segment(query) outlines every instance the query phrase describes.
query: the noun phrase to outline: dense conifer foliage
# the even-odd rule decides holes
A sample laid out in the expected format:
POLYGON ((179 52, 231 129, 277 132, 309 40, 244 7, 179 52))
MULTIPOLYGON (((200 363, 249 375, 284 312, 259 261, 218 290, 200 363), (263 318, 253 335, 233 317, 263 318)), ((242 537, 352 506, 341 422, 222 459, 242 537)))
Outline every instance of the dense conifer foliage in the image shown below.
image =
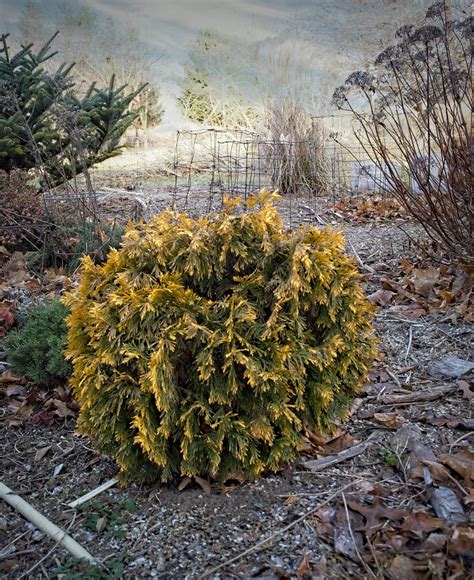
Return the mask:
POLYGON ((119 153, 120 138, 140 112, 130 110, 131 103, 144 87, 128 93, 125 86, 117 86, 113 75, 107 87, 99 88, 93 83, 83 95, 76 91, 72 64, 59 66, 54 72, 48 69, 50 59, 56 54, 51 50, 55 36, 36 52, 31 44, 16 52, 11 53, 7 41, 8 35, 2 35, 0 45, 0 169, 9 172, 14 169, 38 168, 47 184, 52 185, 70 178, 95 164, 119 153))
POLYGON ((267 470, 275 470, 298 455, 303 427, 325 428, 342 415, 364 381, 374 349, 371 322, 371 307, 364 297, 353 261, 345 255, 341 233, 304 226, 292 233, 286 231, 271 194, 264 192, 247 200, 244 213, 236 202, 229 202, 223 213, 198 219, 167 210, 150 223, 129 228, 120 250, 112 250, 105 265, 96 265, 88 258, 84 259, 79 287, 65 298, 70 309, 68 355, 73 364, 72 386, 81 405, 79 428, 91 436, 98 449, 114 456, 125 480, 171 480, 175 475, 204 476, 225 480, 238 472, 252 478, 267 470))

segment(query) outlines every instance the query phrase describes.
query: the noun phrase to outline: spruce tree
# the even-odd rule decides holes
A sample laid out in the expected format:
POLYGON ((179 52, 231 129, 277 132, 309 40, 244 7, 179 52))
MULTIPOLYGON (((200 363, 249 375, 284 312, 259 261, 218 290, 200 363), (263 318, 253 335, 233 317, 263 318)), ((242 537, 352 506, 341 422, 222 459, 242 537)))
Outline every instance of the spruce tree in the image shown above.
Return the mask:
POLYGON ((131 101, 143 90, 143 86, 132 92, 127 92, 125 85, 117 87, 113 75, 107 88, 102 89, 93 84, 82 96, 75 91, 72 71, 75 64, 62 64, 53 72, 47 71, 44 64, 57 54, 50 49, 57 33, 36 53, 31 44, 11 55, 7 41, 8 35, 2 35, 0 46, 0 169, 6 170, 40 168, 51 184, 56 184, 82 172, 87 168, 120 152, 120 139, 126 130, 135 120, 139 112, 130 110, 131 101))

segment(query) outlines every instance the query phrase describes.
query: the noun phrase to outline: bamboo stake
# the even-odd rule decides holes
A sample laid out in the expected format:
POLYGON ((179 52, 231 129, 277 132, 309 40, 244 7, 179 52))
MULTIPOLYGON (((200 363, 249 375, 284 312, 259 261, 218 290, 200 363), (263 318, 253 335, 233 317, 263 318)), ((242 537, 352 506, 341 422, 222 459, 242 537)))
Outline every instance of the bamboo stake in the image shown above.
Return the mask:
POLYGON ((1 482, 0 483, 0 497, 29 521, 69 551, 71 555, 78 559, 84 559, 94 564, 98 563, 93 556, 62 529, 57 526, 40 513, 22 498, 1 482))
POLYGON ((69 507, 74 508, 86 502, 97 495, 115 485, 119 481, 116 479, 111 479, 101 485, 93 490, 73 501, 68 504, 69 507))

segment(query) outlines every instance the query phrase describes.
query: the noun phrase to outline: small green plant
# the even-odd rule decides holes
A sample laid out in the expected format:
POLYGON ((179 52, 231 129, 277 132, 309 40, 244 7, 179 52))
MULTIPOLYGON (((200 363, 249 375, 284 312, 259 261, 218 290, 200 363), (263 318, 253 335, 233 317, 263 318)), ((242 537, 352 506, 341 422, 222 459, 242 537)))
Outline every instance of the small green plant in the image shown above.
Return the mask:
POLYGON ((74 558, 70 558, 63 564, 51 570, 52 576, 61 578, 61 580, 109 580, 122 578, 124 571, 123 554, 113 559, 107 560, 106 567, 90 563, 84 560, 79 560, 74 558))
POLYGON ((292 233, 286 231, 271 194, 264 192, 246 201, 247 212, 234 213, 232 201, 221 214, 196 219, 168 210, 149 223, 129 228, 119 250, 112 250, 103 266, 84 258, 79 287, 64 299, 70 308, 67 354, 75 367, 70 381, 81 407, 78 428, 92 439, 99 450, 113 455, 120 467, 123 480, 171 480, 179 475, 209 477, 223 481, 238 473, 254 478, 266 470, 275 471, 298 455, 304 426, 320 429, 331 427, 335 418, 341 417, 363 384, 375 349, 371 321, 372 307, 364 297, 354 262, 345 254, 343 238, 337 231, 303 227, 292 233))
POLYGON ((118 538, 124 537, 126 533, 122 526, 125 521, 126 512, 133 513, 136 509, 134 501, 129 499, 113 502, 90 501, 81 507, 81 511, 85 517, 85 526, 95 532, 109 532, 113 537, 118 538))
POLYGON ((27 312, 25 325, 17 331, 10 332, 5 341, 5 345, 8 355, 8 361, 13 371, 22 375, 34 382, 43 384, 56 379, 65 379, 69 377, 71 370, 71 366, 66 360, 64 354, 67 330, 65 319, 69 310, 57 299, 35 305, 27 312))
POLYGON ((79 266, 84 255, 90 256, 95 263, 100 263, 105 260, 110 249, 119 247, 124 231, 123 227, 116 225, 111 226, 105 223, 99 223, 72 221, 57 214, 53 220, 55 224, 44 239, 44 244, 40 252, 36 254, 37 261, 41 263, 42 267, 65 267, 68 272, 74 272, 79 266))
POLYGON ((389 448, 383 446, 379 448, 379 453, 389 466, 396 467, 399 463, 399 459, 395 453, 389 448))

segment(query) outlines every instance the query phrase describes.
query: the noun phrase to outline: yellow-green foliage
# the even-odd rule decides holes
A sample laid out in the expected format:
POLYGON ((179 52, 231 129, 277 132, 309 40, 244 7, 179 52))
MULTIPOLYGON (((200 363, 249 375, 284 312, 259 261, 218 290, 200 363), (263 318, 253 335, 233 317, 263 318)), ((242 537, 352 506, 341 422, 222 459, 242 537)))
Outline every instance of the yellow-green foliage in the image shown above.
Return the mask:
POLYGON ((72 383, 81 407, 79 430, 91 436, 99 450, 114 455, 125 479, 151 480, 159 476, 164 482, 178 475, 202 475, 224 480, 237 472, 253 477, 267 469, 274 470, 298 454, 302 427, 325 428, 342 412, 363 383, 374 348, 371 324, 371 308, 363 295, 354 263, 345 255, 341 233, 307 227, 286 233, 271 194, 264 192, 246 202, 254 211, 235 215, 231 202, 224 213, 196 220, 167 210, 151 222, 128 229, 121 250, 112 250, 106 263, 98 266, 85 257, 79 287, 65 299, 72 312, 69 318, 68 355, 74 366, 72 383))

